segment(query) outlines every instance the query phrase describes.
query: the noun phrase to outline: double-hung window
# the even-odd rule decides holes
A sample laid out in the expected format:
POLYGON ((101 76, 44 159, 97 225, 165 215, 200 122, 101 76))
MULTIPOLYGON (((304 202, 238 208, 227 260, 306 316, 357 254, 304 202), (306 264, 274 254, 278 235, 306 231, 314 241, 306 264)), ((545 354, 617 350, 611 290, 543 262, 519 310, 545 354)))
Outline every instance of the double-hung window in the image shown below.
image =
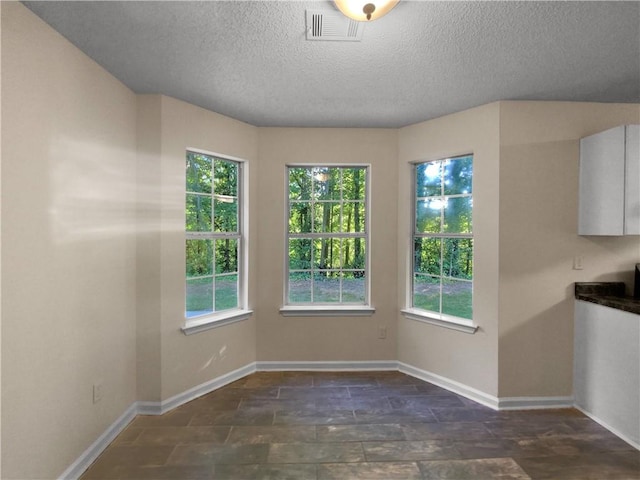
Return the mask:
POLYGON ((243 308, 242 281, 242 204, 242 163, 215 155, 190 151, 186 153, 186 315, 188 325, 190 319, 224 313, 243 308))
POLYGON ((440 320, 467 321, 472 320, 473 252, 472 214, 473 206, 472 190, 473 168, 473 155, 467 155, 458 157, 414 164, 414 222, 413 243, 412 308, 440 320))
POLYGON ((285 304, 291 306, 365 306, 369 304, 368 260, 369 250, 368 221, 368 166, 305 166, 295 165, 287 167, 288 186, 287 225, 287 266, 285 293, 285 304))

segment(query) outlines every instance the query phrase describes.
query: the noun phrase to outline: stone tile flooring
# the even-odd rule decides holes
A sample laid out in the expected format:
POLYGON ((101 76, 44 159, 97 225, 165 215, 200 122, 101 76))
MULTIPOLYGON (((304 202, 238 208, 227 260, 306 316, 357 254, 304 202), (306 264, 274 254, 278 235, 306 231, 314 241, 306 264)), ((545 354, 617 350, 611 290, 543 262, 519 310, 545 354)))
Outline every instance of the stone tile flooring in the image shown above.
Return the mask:
POLYGON ((398 372, 258 372, 161 416, 138 416, 106 450, 83 476, 82 480, 100 479, 121 480, 143 479, 322 480, 500 479, 625 480, 640 479, 640 453, 574 409, 497 412, 443 389, 398 372))

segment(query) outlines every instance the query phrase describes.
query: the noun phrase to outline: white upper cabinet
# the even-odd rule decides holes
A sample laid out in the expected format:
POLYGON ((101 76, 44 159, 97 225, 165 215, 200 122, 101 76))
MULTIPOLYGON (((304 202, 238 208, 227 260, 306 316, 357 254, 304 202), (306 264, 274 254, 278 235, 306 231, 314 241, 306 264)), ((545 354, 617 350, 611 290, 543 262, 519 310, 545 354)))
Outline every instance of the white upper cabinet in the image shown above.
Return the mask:
POLYGON ((579 203, 579 223, 578 234, 583 235, 640 235, 640 125, 628 125, 618 127, 583 138, 580 142, 579 203))

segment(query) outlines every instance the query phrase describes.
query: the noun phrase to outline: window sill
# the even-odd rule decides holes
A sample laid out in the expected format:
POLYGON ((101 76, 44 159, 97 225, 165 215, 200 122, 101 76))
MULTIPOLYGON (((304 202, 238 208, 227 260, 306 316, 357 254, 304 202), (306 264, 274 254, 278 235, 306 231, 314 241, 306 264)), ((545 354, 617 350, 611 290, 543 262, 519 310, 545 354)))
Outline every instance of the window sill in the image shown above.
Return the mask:
POLYGON ((467 321, 453 317, 449 317, 435 313, 431 313, 426 311, 413 308, 401 309, 402 315, 409 319, 462 332, 470 334, 475 334, 479 327, 471 321, 467 321))
POLYGON ((189 335, 199 333, 211 329, 235 323, 249 318, 253 312, 252 310, 237 309, 239 310, 231 310, 213 314, 211 315, 194 319, 188 319, 185 324, 181 329, 185 335, 189 335))
POLYGON ((330 305, 287 305, 280 308, 280 314, 283 316, 320 316, 327 317, 350 316, 372 316, 375 312, 375 308, 370 306, 362 305, 338 305, 334 306, 330 305))

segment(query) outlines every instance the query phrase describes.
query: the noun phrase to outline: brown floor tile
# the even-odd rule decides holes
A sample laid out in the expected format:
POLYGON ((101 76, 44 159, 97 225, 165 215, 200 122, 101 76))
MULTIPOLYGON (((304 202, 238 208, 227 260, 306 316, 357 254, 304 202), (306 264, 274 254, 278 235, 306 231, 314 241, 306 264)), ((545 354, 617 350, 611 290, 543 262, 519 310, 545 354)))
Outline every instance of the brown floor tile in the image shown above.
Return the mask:
POLYGON ((139 415, 130 423, 129 427, 149 427, 172 426, 187 426, 194 412, 174 410, 163 415, 139 415))
POLYGON ((206 444, 199 444, 195 445, 177 445, 167 461, 167 465, 203 465, 226 464, 251 464, 266 463, 267 457, 269 450, 269 445, 264 444, 254 445, 228 445, 206 444))
POLYGON ((390 409, 391 405, 387 397, 375 397, 371 398, 363 397, 357 397, 355 398, 327 398, 320 401, 316 402, 316 410, 320 411, 327 410, 357 410, 374 409, 378 410, 385 409, 390 409))
POLYGON ((387 462, 366 463, 356 463, 326 464, 318 466, 318 480, 418 480, 422 478, 418 467, 416 463, 400 462, 387 462))
POLYGON ((640 479, 640 453, 575 409, 496 411, 444 389, 396 371, 368 372, 258 372, 185 404, 162 416, 138 416, 112 443, 82 478, 108 480, 198 480, 224 478, 237 480, 254 479, 393 479, 430 478, 514 479, 640 479))
POLYGON ((316 427, 317 442, 339 442, 397 440, 404 440, 404 433, 402 427, 397 424, 374 424, 370 425, 342 425, 320 426, 316 427))
POLYGON ((342 424, 356 424, 356 419, 352 410, 334 410, 336 411, 326 410, 321 411, 315 410, 305 410, 301 411, 280 411, 275 413, 274 425, 319 425, 342 424))
POLYGON ((376 424, 393 423, 399 424, 406 423, 432 423, 437 422, 436 417, 432 414, 430 410, 422 411, 413 411, 398 409, 393 409, 389 410, 386 409, 382 410, 355 410, 356 419, 358 423, 376 424))
POLYGON ((548 457, 524 458, 515 458, 518 464, 535 480, 559 479, 566 480, 634 480, 640 479, 640 452, 635 451, 627 452, 612 452, 588 455, 567 455, 548 457))
POLYGON ((227 440, 227 444, 258 444, 281 443, 314 442, 316 438, 316 426, 278 426, 241 426, 233 427, 227 440))
POLYGON ((482 480, 486 479, 499 480, 530 480, 530 478, 522 468, 511 458, 494 458, 490 459, 456 460, 441 460, 421 462, 419 464, 424 480, 482 480))
POLYGON ((606 452, 634 450, 632 446, 609 432, 607 431, 602 433, 590 433, 545 437, 545 442, 548 447, 553 453, 563 455, 573 455, 597 453, 606 452))
POLYGON ((501 438, 492 439, 455 441, 454 445, 460 453, 462 457, 466 459, 514 457, 514 456, 527 457, 554 455, 554 451, 550 448, 545 440, 536 437, 532 438, 507 439, 501 438))
POLYGON ((327 375, 314 377, 312 386, 317 387, 362 386, 367 386, 378 387, 379 385, 375 377, 370 375, 361 375, 355 374, 349 375, 339 374, 341 375, 329 374, 327 375))
POLYGON ((309 399, 314 400, 324 398, 349 397, 349 392, 348 387, 319 387, 315 388, 305 387, 283 387, 279 389, 279 398, 284 399, 297 399, 302 400, 309 399))
POLYGON ((460 454, 451 440, 430 440, 428 441, 407 441, 385 442, 364 442, 363 447, 367 461, 372 462, 433 460, 440 459, 457 459, 461 458, 460 454))
POLYGON ((268 460, 269 463, 331 463, 354 462, 364 462, 364 456, 361 444, 353 442, 345 442, 339 443, 335 442, 333 443, 317 443, 283 444, 279 443, 271 444, 268 460))
POLYGON ((454 395, 420 395, 417 396, 390 397, 389 400, 392 408, 416 409, 433 408, 431 407, 442 408, 463 407, 465 406, 458 396, 454 395))
POLYGON ((194 413, 189 424, 191 426, 228 425, 269 425, 273 424, 274 418, 274 411, 258 409, 244 409, 242 410, 222 410, 216 411, 214 410, 194 413))
POLYGON ((217 480, 316 480, 316 466, 304 464, 287 464, 283 465, 269 464, 257 464, 255 465, 216 465, 214 468, 214 478, 217 480))
POLYGON ((213 473, 213 468, 209 466, 149 466, 145 467, 123 467, 120 471, 120 479, 125 480, 209 480, 214 478, 213 473))
POLYGON ((123 468, 127 467, 150 466, 161 466, 165 464, 174 447, 172 446, 134 446, 132 445, 120 446, 113 446, 108 447, 82 477, 82 480, 101 479, 120 479, 123 468))
POLYGON ((420 395, 415 385, 390 385, 392 386, 374 387, 349 387, 350 396, 354 398, 361 397, 378 397, 382 396, 387 397, 391 397, 409 395, 420 395))
POLYGON ((145 428, 136 439, 135 445, 167 445, 190 444, 206 443, 217 444, 223 444, 227 438, 230 430, 228 426, 205 427, 199 426, 189 426, 185 427, 153 427, 145 428))
POLYGON ((531 419, 526 421, 520 420, 505 420, 485 422, 485 426, 497 437, 504 438, 515 438, 522 437, 543 436, 569 435, 575 432, 569 426, 561 422, 553 421, 543 421, 531 419))
POLYGON ((491 439, 496 437, 481 423, 468 422, 470 423, 433 423, 402 425, 407 440, 421 440, 444 439, 459 440, 472 439, 476 440, 491 439))
POLYGON ((143 430, 143 427, 135 427, 130 425, 122 432, 118 436, 111 445, 129 445, 135 442, 135 441, 143 430))
POLYGON ((307 399, 243 399, 239 405, 238 410, 253 410, 276 411, 289 410, 293 411, 298 410, 312 409, 316 408, 316 401, 312 398, 307 399))

